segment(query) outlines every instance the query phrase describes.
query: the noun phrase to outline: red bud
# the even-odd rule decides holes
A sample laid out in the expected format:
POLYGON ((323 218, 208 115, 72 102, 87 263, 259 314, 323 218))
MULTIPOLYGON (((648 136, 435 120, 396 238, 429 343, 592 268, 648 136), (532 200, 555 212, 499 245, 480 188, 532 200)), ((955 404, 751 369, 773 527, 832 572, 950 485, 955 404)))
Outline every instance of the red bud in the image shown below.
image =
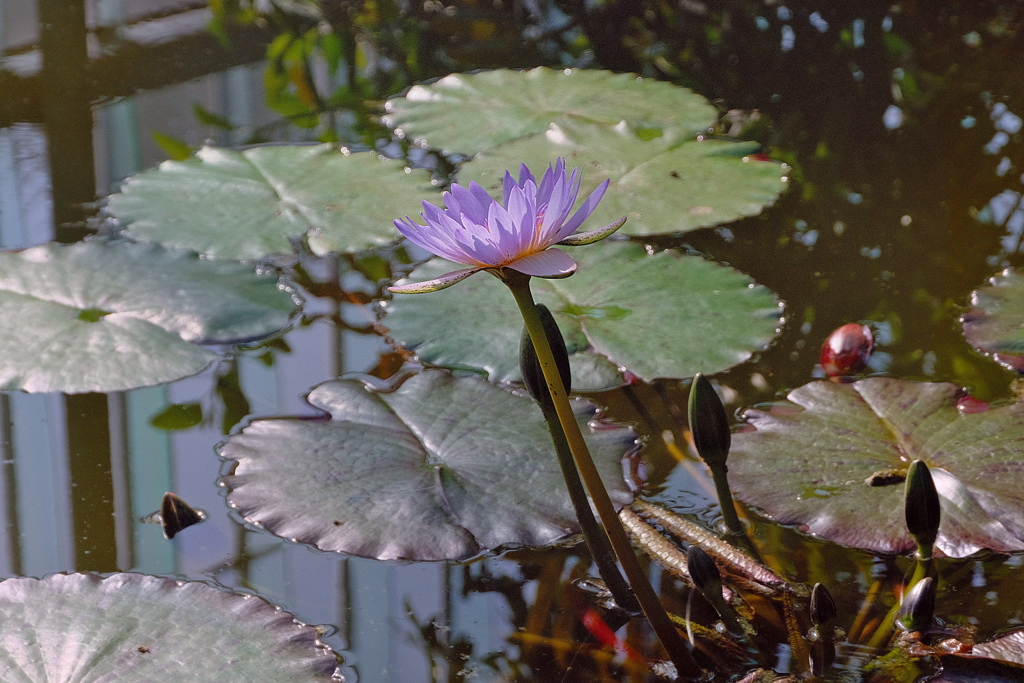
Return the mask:
POLYGON ((971 396, 966 395, 959 398, 956 405, 959 414, 963 415, 984 412, 990 409, 991 406, 987 403, 971 396))
POLYGON ((874 345, 873 335, 869 327, 855 323, 850 323, 840 327, 831 334, 822 346, 820 361, 825 373, 835 381, 844 377, 858 373, 865 367, 874 345))

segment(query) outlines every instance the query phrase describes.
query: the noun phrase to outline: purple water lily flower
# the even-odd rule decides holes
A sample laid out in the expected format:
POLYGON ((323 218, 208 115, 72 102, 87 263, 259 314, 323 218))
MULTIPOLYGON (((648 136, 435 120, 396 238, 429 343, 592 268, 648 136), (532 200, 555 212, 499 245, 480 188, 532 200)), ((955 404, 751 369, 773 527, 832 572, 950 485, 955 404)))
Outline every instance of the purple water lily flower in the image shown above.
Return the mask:
POLYGON ((455 184, 443 196, 446 208, 442 209, 423 201, 425 226, 409 218, 394 220, 398 230, 413 243, 439 256, 472 267, 454 271, 434 280, 388 287, 394 293, 420 293, 444 289, 484 269, 511 269, 527 275, 548 278, 563 278, 573 274, 577 264, 570 256, 553 245, 576 246, 595 242, 610 235, 625 222, 625 218, 596 230, 580 233, 575 232, 593 212, 609 184, 608 179, 600 184, 570 217, 579 189, 579 169, 566 174, 565 159, 559 158, 553 168, 549 165, 539 184, 524 163, 521 167, 518 182, 505 172, 502 203, 492 199, 478 183, 471 182, 468 188, 455 184))

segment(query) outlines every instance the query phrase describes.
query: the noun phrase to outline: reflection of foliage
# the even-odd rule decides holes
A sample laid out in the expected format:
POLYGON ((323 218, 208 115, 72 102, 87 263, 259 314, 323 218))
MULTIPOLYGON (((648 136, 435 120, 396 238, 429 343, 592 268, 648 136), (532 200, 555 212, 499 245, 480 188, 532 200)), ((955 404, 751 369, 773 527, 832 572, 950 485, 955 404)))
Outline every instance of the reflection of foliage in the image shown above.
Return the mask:
POLYGON ((481 67, 524 66, 550 61, 542 56, 538 40, 523 40, 522 31, 531 20, 520 9, 488 9, 473 0, 446 4, 440 2, 402 3, 392 0, 358 1, 280 0, 267 4, 249 0, 210 0, 215 15, 210 29, 222 37, 226 26, 233 24, 270 24, 279 33, 268 48, 264 79, 267 105, 297 127, 317 130, 321 141, 339 141, 339 131, 370 145, 390 134, 373 118, 375 103, 423 79, 441 76, 469 59, 481 67))

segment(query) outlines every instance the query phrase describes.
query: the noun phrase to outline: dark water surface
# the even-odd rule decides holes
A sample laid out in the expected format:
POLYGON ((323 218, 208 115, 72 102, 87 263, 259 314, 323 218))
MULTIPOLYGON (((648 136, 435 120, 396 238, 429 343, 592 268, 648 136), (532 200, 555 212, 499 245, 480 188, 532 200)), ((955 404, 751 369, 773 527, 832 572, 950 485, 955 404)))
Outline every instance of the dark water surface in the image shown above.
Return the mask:
MULTIPOLYGON (((327 120, 342 142, 383 145, 370 118, 376 102, 415 81, 458 71, 501 66, 578 65, 641 73, 691 87, 721 108, 726 132, 765 143, 767 153, 794 166, 790 190, 760 216, 713 229, 651 240, 655 246, 693 250, 745 272, 787 301, 784 328, 774 344, 751 361, 716 376, 735 410, 774 399, 815 377, 819 346, 831 330, 851 320, 874 323, 879 344, 870 369, 903 378, 956 382, 986 401, 1009 400, 1014 374, 968 347, 956 322, 972 290, 1006 266, 1023 266, 1024 9, 1016 3, 734 2, 466 2, 392 8, 392 3, 334 3, 329 13, 358 38, 358 57, 333 83, 315 62, 313 80, 326 91, 349 86, 346 108, 327 120)), ((344 372, 387 372, 387 346, 367 328, 375 313, 355 297, 309 297, 309 313, 328 313, 286 334, 283 346, 242 350, 235 361, 171 385, 109 395, 0 395, 0 574, 38 576, 60 571, 133 571, 180 576, 258 592, 310 622, 335 627, 327 642, 343 652, 350 681, 644 680, 643 667, 604 651, 578 651, 587 598, 568 583, 590 571, 582 549, 520 551, 466 565, 388 564, 313 551, 237 523, 215 483, 222 469, 213 448, 242 416, 309 413, 301 398, 313 385, 344 372), (210 515, 207 521, 166 542, 158 527, 141 521, 170 489, 210 515), (155 428, 149 420, 171 403, 202 402, 207 422, 178 432, 155 428)), ((0 245, 10 248, 85 236, 94 201, 124 178, 166 158, 153 132, 197 144, 312 139, 325 130, 291 127, 263 102, 263 55, 277 31, 273 23, 228 27, 226 44, 205 29, 212 16, 203 4, 162 0, 0 0, 0 43, 5 49, 0 81, 0 245), (229 132, 196 119, 196 103, 238 125, 229 132)), ((703 465, 679 463, 663 446, 665 432, 683 444, 686 387, 664 380, 599 395, 613 417, 630 422, 647 441, 647 494, 713 525, 719 520, 703 465)), ((894 580, 908 563, 816 541, 754 518, 755 532, 770 563, 792 580, 829 585, 839 604, 839 624, 848 629, 875 579, 894 580)), ((1023 622, 1021 555, 941 562, 940 616, 968 618, 986 635, 1023 622)), ((671 608, 686 611, 683 589, 667 579, 661 587, 671 608)), ((341 262, 343 286, 353 292, 369 285, 341 262)), ((641 625, 626 628, 636 649, 654 652, 641 625)), ((312 264, 312 271, 331 274, 330 264, 312 264)))

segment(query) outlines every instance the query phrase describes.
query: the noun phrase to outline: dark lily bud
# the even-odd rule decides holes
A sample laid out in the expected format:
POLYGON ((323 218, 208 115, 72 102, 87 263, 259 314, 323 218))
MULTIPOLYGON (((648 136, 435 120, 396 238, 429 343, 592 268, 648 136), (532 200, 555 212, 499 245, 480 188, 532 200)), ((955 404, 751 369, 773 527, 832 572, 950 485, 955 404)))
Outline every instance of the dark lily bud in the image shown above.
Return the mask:
POLYGON ((724 466, 730 449, 731 437, 728 421, 724 407, 718 395, 711 384, 702 374, 698 373, 693 379, 688 402, 688 417, 690 428, 698 454, 711 467, 724 466))
POLYGON ((160 515, 160 520, 163 527, 164 534, 167 539, 171 539, 178 533, 184 529, 205 520, 206 514, 193 508, 173 492, 166 492, 162 500, 160 515))
POLYGON ((939 529, 941 514, 939 498, 929 468, 922 460, 914 460, 908 469, 905 486, 905 516, 907 528, 917 544, 922 559, 926 560, 931 558, 932 550, 939 529))
POLYGON ((696 588, 714 604, 722 597, 722 585, 720 572, 713 559, 699 546, 692 544, 687 550, 687 569, 696 588))
POLYGON ((828 590, 821 583, 816 583, 812 590, 810 602, 810 615, 812 624, 816 626, 822 626, 829 627, 837 615, 837 609, 833 598, 828 590))
MULTIPOLYGON (((533 399, 544 405, 551 405, 550 393, 528 331, 524 327, 520 350, 520 367, 525 387, 533 399)), ((564 386, 567 393, 571 392, 571 375, 567 350, 564 339, 552 314, 544 304, 537 304, 537 310, 550 345, 564 386)))
POLYGON ((929 627, 933 621, 936 593, 936 585, 934 577, 928 577, 919 581, 907 591, 903 598, 897 619, 898 626, 909 631, 920 631, 929 627))
POLYGON ((826 340, 822 346, 820 360, 823 369, 827 376, 833 379, 837 379, 858 373, 865 367, 873 349, 874 343, 872 332, 869 327, 855 323, 851 323, 842 326, 835 330, 826 340))

